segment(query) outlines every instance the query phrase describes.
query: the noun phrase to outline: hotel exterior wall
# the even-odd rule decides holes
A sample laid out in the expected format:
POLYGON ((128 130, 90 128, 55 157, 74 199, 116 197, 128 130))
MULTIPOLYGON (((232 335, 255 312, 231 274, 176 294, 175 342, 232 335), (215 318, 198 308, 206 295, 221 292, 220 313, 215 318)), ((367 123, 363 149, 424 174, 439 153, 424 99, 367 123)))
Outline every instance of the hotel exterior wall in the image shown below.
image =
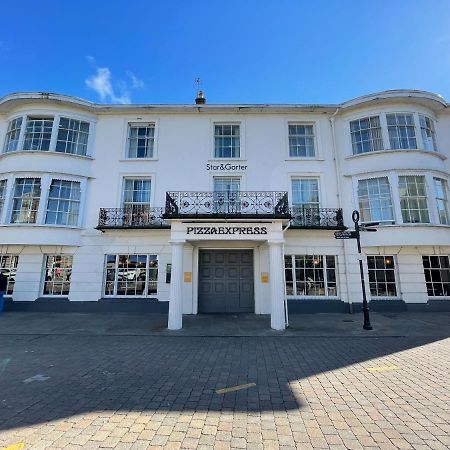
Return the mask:
MULTIPOLYGON (((13 299, 31 301, 41 296, 43 261, 44 254, 65 253, 74 255, 72 281, 69 299, 75 301, 95 301, 103 297, 103 286, 105 255, 134 253, 157 254, 159 261, 158 290, 156 297, 161 301, 169 301, 170 285, 165 282, 166 265, 171 263, 170 230, 114 230, 103 233, 96 229, 100 207, 121 207, 123 177, 151 177, 152 206, 164 206, 166 191, 213 191, 213 176, 242 176, 241 190, 265 190, 288 191, 291 199, 291 177, 319 177, 321 207, 343 207, 345 224, 352 228, 351 211, 359 208, 356 190, 358 179, 396 174, 424 174, 450 179, 450 114, 435 102, 424 103, 423 98, 400 98, 369 103, 316 111, 283 112, 283 108, 275 112, 262 107, 260 112, 238 112, 230 106, 229 113, 204 109, 170 113, 143 109, 130 112, 125 109, 104 111, 52 102, 31 103, 0 113, 0 143, 2 147, 9 119, 20 113, 72 114, 92 122, 91 158, 44 152, 16 152, 0 155, 0 174, 10 178, 14 174, 47 174, 77 177, 87 183, 83 199, 84 216, 80 227, 71 228, 34 225, 0 224, 2 253, 21 254, 13 299), (438 151, 406 150, 383 151, 353 156, 349 125, 349 120, 392 112, 423 113, 435 120, 438 151), (155 157, 147 160, 127 160, 125 156, 127 137, 127 127, 129 123, 155 123, 155 157), (213 159, 213 126, 215 122, 240 122, 242 157, 229 159, 213 159), (288 126, 290 122, 315 124, 316 158, 290 159, 288 151, 288 126), (225 162, 247 167, 231 171, 207 170, 206 163, 217 165, 225 162)), ((363 253, 371 255, 395 255, 398 279, 398 297, 408 303, 424 303, 428 300, 421 256, 433 254, 450 255, 450 226, 435 224, 405 224, 379 226, 378 233, 365 233, 362 237, 363 253)), ((331 231, 288 229, 285 233, 284 254, 301 254, 336 255, 338 262, 338 298, 345 302, 361 302, 361 293, 355 241, 336 241, 331 231)), ((270 272, 268 245, 262 242, 255 246, 255 313, 270 313, 270 288, 259 279, 262 272, 270 272)), ((198 243, 187 243, 184 250, 183 267, 194 274, 193 283, 183 283, 183 313, 196 313, 196 275, 198 243)), ((236 241, 205 244, 221 248, 238 248, 236 241)), ((431 219, 436 222, 436 215, 431 210, 431 219)), ((367 266, 365 256, 363 260, 367 278, 367 266)))

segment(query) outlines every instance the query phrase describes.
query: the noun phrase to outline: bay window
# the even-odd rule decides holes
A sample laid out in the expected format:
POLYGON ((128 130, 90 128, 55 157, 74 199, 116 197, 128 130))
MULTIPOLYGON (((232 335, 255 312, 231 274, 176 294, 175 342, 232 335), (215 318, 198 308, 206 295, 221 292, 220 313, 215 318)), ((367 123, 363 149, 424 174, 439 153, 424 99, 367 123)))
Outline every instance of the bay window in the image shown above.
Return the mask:
POLYGON ((357 154, 376 151, 383 150, 383 145, 382 134, 379 115, 355 120, 350 122, 350 127, 352 142, 353 154, 357 154))
POLYGON ((424 148, 426 150, 433 151, 437 151, 435 132, 433 120, 428 117, 423 115, 419 115, 419 120, 420 124, 421 132, 424 148))
POLYGON ((41 191, 41 178, 17 178, 15 184, 13 196, 13 203, 10 223, 36 223, 39 206, 41 191))
POLYGON ((395 113, 391 114, 387 114, 386 117, 389 137, 391 149, 417 149, 417 144, 415 131, 414 118, 413 114, 409 113, 395 113))
POLYGON ((90 123, 85 121, 68 117, 57 116, 37 116, 30 115, 12 119, 9 123, 3 150, 5 153, 17 151, 37 151, 54 152, 85 156, 88 154, 88 145, 90 129, 90 123))
POLYGON ((446 180, 438 178, 433 178, 434 186, 435 190, 436 204, 438 212, 439 220, 440 224, 450 224, 449 215, 448 201, 447 197, 448 187, 446 180))
POLYGON ((77 226, 79 217, 81 193, 80 186, 80 182, 59 180, 53 179, 50 186, 45 224, 53 224, 73 226, 77 226))
POLYGON ((394 223, 393 208, 389 181, 387 177, 379 177, 381 178, 376 178, 361 180, 358 181, 358 191, 359 209, 361 216, 361 222, 375 222, 394 223))
POLYGON ((401 212, 402 212, 403 223, 430 223, 427 201, 427 194, 426 189, 425 176, 420 176, 412 175, 410 176, 399 176, 399 191, 401 212))

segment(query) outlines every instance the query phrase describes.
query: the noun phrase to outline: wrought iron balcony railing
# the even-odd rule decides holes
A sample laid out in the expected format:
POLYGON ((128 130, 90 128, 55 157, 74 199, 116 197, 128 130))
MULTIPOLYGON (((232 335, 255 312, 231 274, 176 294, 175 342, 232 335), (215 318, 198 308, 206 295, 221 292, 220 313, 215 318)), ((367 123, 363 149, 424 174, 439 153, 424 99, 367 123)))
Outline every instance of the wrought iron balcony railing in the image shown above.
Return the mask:
POLYGON ((344 225, 342 208, 320 208, 303 206, 301 207, 291 207, 291 213, 292 217, 291 222, 291 228, 318 229, 347 229, 344 225))
POLYGON ((196 218, 203 217, 226 218, 234 217, 249 218, 283 218, 290 219, 291 215, 289 209, 287 192, 258 191, 240 191, 238 192, 167 192, 166 197, 165 218, 196 218))
POLYGON ((160 207, 149 207, 145 205, 134 205, 123 208, 100 208, 99 221, 97 229, 132 228, 138 229, 149 228, 170 228, 169 224, 165 222, 163 216, 164 208, 160 207))

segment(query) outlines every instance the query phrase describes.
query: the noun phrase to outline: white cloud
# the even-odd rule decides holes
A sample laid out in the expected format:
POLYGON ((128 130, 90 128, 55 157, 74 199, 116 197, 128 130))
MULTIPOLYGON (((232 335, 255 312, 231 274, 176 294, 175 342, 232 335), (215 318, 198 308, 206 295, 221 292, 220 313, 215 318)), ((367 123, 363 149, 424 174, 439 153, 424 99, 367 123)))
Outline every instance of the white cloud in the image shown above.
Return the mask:
POLYGON ((130 71, 127 71, 127 74, 131 80, 132 84, 131 87, 133 89, 137 89, 145 87, 145 83, 140 79, 134 75, 135 74, 130 71))
POLYGON ((127 82, 123 80, 114 80, 111 72, 108 67, 98 67, 95 58, 89 55, 86 57, 89 63, 95 68, 96 72, 85 80, 87 86, 98 94, 102 102, 110 102, 114 103, 127 104, 131 103, 131 99, 130 90, 139 89, 145 87, 145 83, 132 72, 128 70, 126 73, 130 80, 127 82))
POLYGON ((131 103, 131 99, 127 91, 125 86, 121 84, 121 95, 117 95, 114 90, 112 85, 111 78, 111 71, 106 67, 101 68, 97 68, 97 73, 86 80, 87 86, 96 92, 100 97, 101 101, 110 101, 114 103, 127 104, 131 103))

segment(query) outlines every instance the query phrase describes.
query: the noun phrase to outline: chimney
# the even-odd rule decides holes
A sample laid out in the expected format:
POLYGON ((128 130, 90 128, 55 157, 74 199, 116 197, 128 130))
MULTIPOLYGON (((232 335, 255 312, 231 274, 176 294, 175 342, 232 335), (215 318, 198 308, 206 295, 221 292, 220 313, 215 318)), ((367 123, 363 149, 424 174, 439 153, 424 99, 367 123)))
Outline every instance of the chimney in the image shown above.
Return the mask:
POLYGON ((205 104, 206 102, 206 98, 205 100, 204 94, 202 90, 199 90, 197 94, 197 98, 195 99, 195 103, 198 104, 205 104))

